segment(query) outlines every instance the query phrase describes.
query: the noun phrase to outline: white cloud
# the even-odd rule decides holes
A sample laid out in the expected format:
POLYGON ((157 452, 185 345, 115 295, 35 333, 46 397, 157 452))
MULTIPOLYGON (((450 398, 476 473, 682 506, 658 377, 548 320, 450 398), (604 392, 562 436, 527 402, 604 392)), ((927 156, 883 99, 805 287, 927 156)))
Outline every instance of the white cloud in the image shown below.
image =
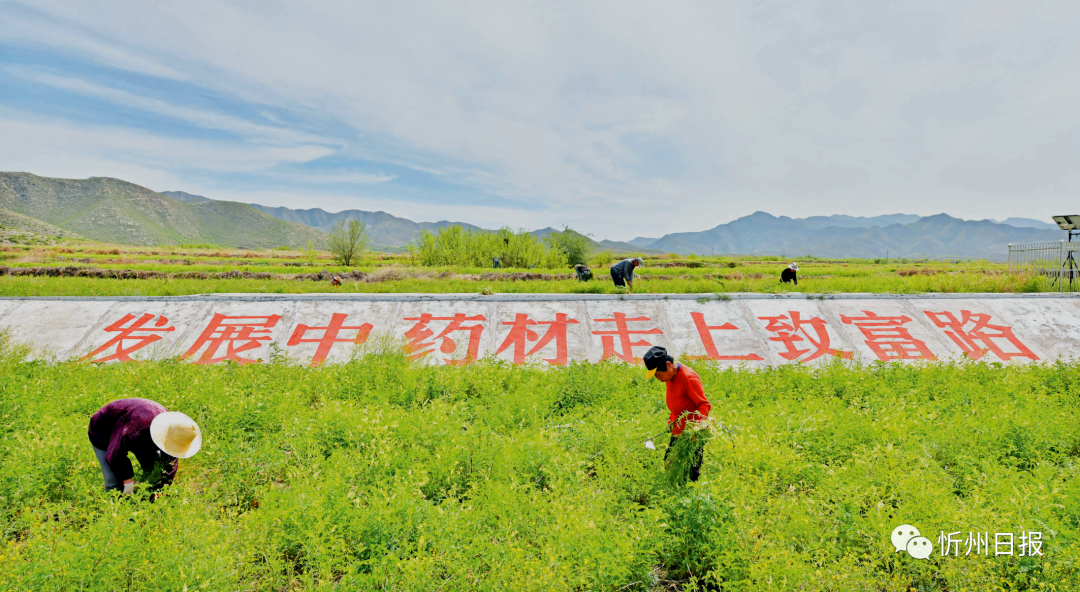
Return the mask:
POLYGON ((312 172, 305 171, 285 173, 276 172, 269 175, 305 183, 320 184, 379 184, 392 181, 398 177, 382 173, 374 174, 355 172, 312 172))
POLYGON ((137 48, 119 45, 114 39, 105 39, 72 25, 63 15, 64 11, 55 12, 55 20, 45 19, 31 12, 25 13, 7 12, 0 19, 0 38, 9 43, 26 46, 52 48, 83 57, 88 57, 102 64, 121 69, 163 78, 186 80, 186 75, 151 58, 137 48))
POLYGON ((178 179, 179 173, 169 173, 186 169, 222 173, 246 173, 261 172, 277 166, 308 162, 329 155, 332 149, 317 145, 302 145, 291 147, 264 146, 258 147, 230 145, 206 141, 177 139, 124 128, 101 126, 74 126, 67 121, 44 120, 19 111, 0 109, 0 160, 5 170, 21 170, 49 176, 71 177, 86 176, 113 176, 153 188, 162 188, 162 179, 178 179), (124 177, 113 171, 132 171, 135 177, 124 177))
POLYGON ((103 100, 118 105, 179 120, 200 128, 230 132, 257 142, 291 145, 308 143, 315 144, 341 145, 340 141, 282 127, 275 127, 257 124, 244 119, 213 111, 182 106, 170 102, 134 94, 126 91, 104 87, 82 79, 36 71, 24 66, 0 66, 0 73, 19 77, 33 82, 103 100))
MULTIPOLYGON (((244 6, 201 0, 178 3, 35 1, 33 7, 71 25, 51 29, 35 21, 34 42, 66 51, 84 50, 103 63, 190 81, 215 92, 360 131, 360 139, 348 142, 347 153, 437 173, 444 179, 530 205, 539 200, 550 207, 540 210, 449 208, 445 217, 470 220, 498 216, 542 226, 569 223, 618 238, 706 228, 759 209, 794 215, 839 213, 870 215, 898 211, 930 214, 942 211, 971 218, 1048 215, 1067 205, 1080 188, 1070 157, 1080 146, 1080 82, 1075 78, 1080 42, 1072 30, 1080 5, 1062 1, 1042 3, 1038 10, 1001 1, 870 3, 847 5, 809 1, 786 6, 752 2, 599 0, 529 5, 486 0, 446 3, 405 0, 389 3, 316 0, 244 6)), ((319 153, 320 147, 291 147, 292 155, 255 150, 251 156, 207 144, 206 149, 224 159, 224 166, 193 156, 212 170, 266 166, 319 153)), ((98 88, 81 89, 198 125, 240 130, 245 124, 98 88)), ((137 165, 176 171, 159 139, 137 165)), ((243 132, 266 139, 287 125, 277 123, 243 132)), ((0 35, 16 30, 21 43, 31 37, 23 23, 0 25, 0 35)))

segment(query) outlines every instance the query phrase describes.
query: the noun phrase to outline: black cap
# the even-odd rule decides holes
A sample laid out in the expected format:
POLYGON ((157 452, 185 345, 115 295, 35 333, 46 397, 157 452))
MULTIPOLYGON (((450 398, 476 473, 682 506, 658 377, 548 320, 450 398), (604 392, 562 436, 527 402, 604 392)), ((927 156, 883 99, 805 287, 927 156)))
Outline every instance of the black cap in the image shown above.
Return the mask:
POLYGON ((660 346, 653 346, 644 354, 643 359, 644 364, 647 370, 647 377, 652 378, 657 370, 666 368, 666 363, 670 361, 674 361, 673 357, 669 355, 666 349, 660 346))

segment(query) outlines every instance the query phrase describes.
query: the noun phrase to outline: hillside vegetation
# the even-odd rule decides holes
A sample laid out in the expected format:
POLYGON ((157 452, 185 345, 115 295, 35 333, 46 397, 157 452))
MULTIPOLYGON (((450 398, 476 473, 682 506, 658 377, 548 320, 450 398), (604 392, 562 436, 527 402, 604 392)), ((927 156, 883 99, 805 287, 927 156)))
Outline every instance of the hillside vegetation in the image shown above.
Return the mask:
POLYGON ((0 431, 0 581, 13 590, 606 590, 641 591, 680 590, 1073 590, 1080 586, 1080 479, 1077 462, 1080 440, 1074 420, 1080 365, 1010 366, 980 364, 811 369, 794 367, 748 372, 696 366, 712 404, 717 436, 707 444, 701 482, 686 486, 669 484, 663 461, 666 437, 650 452, 642 442, 662 430, 667 417, 662 384, 644 379, 642 369, 615 364, 577 364, 561 369, 522 368, 487 362, 467 367, 421 367, 392 352, 318 370, 284 364, 202 366, 164 362, 104 366, 20 362, 20 351, 0 345, 0 431), (137 485, 135 500, 108 496, 85 432, 90 415, 103 404, 121 397, 146 397, 193 416, 204 433, 202 452, 181 463, 177 481, 153 504, 137 485), (940 556, 939 532, 989 533, 990 555, 940 556), (894 551, 889 533, 901 524, 914 525, 936 545, 925 562, 894 551), (995 533, 1042 533, 1041 557, 995 556, 995 533))
MULTIPOLYGON (((371 247, 378 250, 399 251, 422 238, 425 233, 432 234, 455 227, 464 232, 491 232, 473 225, 461 222, 440 221, 436 222, 416 222, 379 211, 347 210, 331 213, 319 208, 305 209, 294 209, 286 207, 273 207, 256 204, 250 204, 255 208, 280 219, 305 225, 328 233, 340 221, 356 220, 366 225, 366 231, 371 240, 371 247)), ((649 252, 659 252, 641 248, 632 244, 607 240, 596 241, 589 238, 588 243, 597 251, 608 250, 619 253, 640 251, 649 252)), ((188 203, 204 203, 212 200, 206 197, 179 191, 165 191, 160 193, 188 203)), ((549 227, 530 232, 536 239, 541 240, 558 231, 549 227)))
MULTIPOLYGON (((859 225, 860 220, 850 217, 816 217, 800 219, 758 212, 705 231, 672 233, 654 241, 634 241, 651 249, 684 254, 695 253, 787 254, 810 253, 820 256, 873 258, 886 257, 972 257, 1002 260, 1007 257, 1009 243, 1056 241, 1064 237, 1060 231, 1045 228, 1019 227, 985 220, 975 221, 958 219, 944 214, 919 218, 913 221, 904 215, 882 216, 873 219, 882 226, 859 225)), ((863 225, 871 219, 862 219, 863 225)))
POLYGON ((94 178, 79 180, 46 178, 26 173, 0 173, 0 207, 91 239, 105 242, 141 245, 200 243, 252 248, 267 248, 283 245, 299 247, 311 241, 320 246, 325 244, 325 235, 313 229, 276 219, 245 204, 220 201, 200 203, 183 203, 140 186, 116 179, 94 178))
POLYGON ((5 209, 0 209, 0 242, 18 243, 32 245, 50 245, 66 239, 82 239, 78 234, 24 215, 5 209))

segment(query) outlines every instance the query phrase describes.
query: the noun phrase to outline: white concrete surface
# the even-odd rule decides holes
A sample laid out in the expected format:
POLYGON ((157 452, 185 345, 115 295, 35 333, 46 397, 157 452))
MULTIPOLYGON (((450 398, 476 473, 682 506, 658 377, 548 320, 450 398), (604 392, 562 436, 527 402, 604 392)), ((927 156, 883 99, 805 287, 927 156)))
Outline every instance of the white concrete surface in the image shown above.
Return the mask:
POLYGON ((226 359, 255 364, 279 354, 310 364, 319 352, 329 364, 381 348, 410 345, 412 354, 423 363, 460 364, 491 356, 510 362, 555 364, 578 360, 597 362, 606 357, 637 364, 650 345, 661 345, 685 359, 713 359, 720 365, 754 367, 795 363, 824 364, 838 358, 867 363, 881 359, 917 362, 928 359, 955 360, 964 356, 991 362, 1020 363, 1076 357, 1080 351, 1080 298, 1069 295, 929 295, 907 296, 854 294, 825 296, 740 294, 724 300, 695 296, 511 295, 263 295, 239 294, 152 298, 0 298, 0 328, 7 328, 17 340, 33 344, 33 357, 117 361, 180 357, 188 363, 217 363, 226 359), (321 345, 336 314, 341 327, 334 341, 321 345))

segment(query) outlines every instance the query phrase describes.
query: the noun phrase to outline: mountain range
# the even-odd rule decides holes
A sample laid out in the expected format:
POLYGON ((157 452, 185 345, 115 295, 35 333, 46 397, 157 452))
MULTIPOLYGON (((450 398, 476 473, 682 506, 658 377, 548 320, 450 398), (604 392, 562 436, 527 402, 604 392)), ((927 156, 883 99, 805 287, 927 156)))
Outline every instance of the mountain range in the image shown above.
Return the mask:
MULTIPOLYGON (((367 232, 372 248, 399 248, 411 241, 423 230, 434 232, 447 227, 457 225, 467 229, 479 230, 476 226, 461 222, 440 221, 436 222, 415 222, 380 211, 376 212, 357 210, 347 210, 335 213, 330 213, 318 208, 306 209, 292 209, 285 207, 273 207, 256 204, 246 204, 277 219, 304 225, 328 234, 339 221, 355 219, 366 225, 367 232)), ((186 203, 206 203, 216 201, 209 198, 178 191, 165 191, 160 193, 186 203)))
MULTIPOLYGON (((434 222, 415 222, 380 211, 347 210, 335 213, 330 213, 318 208, 310 209, 293 209, 285 207, 273 207, 256 204, 248 205, 281 220, 299 223, 327 233, 339 222, 355 219, 365 224, 372 248, 384 250, 400 250, 424 231, 436 232, 450 226, 460 226, 467 230, 485 230, 469 223, 444 221, 434 222)), ((652 251, 627 243, 605 240, 597 241, 590 239, 594 250, 610 250, 618 253, 652 251)), ((178 191, 165 191, 160 193, 186 203, 205 203, 213 200, 209 198, 178 191)), ((558 230, 548 227, 530 233, 540 240, 558 230)))
MULTIPOLYGON (((474 230, 483 230, 465 222, 416 222, 383 212, 352 210, 333 213, 317 208, 295 209, 217 200, 180 191, 157 192, 119 179, 99 177, 78 180, 41 177, 28 173, 0 173, 0 226, 54 237, 67 236, 127 244, 173 244, 202 243, 248 248, 303 247, 309 242, 324 248, 328 231, 339 221, 356 219, 366 224, 373 249, 400 250, 421 233, 457 225, 474 230)), ((1008 243, 1060 240, 1062 232, 1048 222, 1024 218, 970 221, 942 214, 925 217, 908 214, 892 214, 870 217, 839 215, 796 218, 759 212, 703 231, 672 233, 658 238, 640 237, 628 242, 592 240, 593 249, 617 252, 670 252, 684 254, 811 255, 829 257, 969 257, 1003 259, 1008 243)), ((544 228, 531 233, 541 239, 556 229, 544 228)))
POLYGON ((633 243, 650 249, 686 254, 736 253, 755 255, 796 255, 811 254, 816 256, 869 258, 886 257, 954 257, 1000 259, 1007 257, 1007 244, 1012 243, 1060 240, 1062 232, 1054 226, 1034 220, 1022 219, 1027 226, 1022 227, 985 220, 975 221, 964 220, 941 214, 925 217, 896 215, 867 218, 839 217, 835 225, 828 222, 833 217, 793 218, 758 211, 750 215, 705 231, 668 234, 656 240, 636 239, 633 243))
POLYGON ((184 203, 137 185, 117 179, 97 177, 79 180, 41 177, 27 173, 0 173, 0 208, 94 240, 114 243, 144 245, 200 243, 251 248, 267 248, 285 245, 296 247, 304 246, 310 241, 316 245, 325 246, 326 235, 306 226, 280 220, 244 204, 222 201, 184 203))

